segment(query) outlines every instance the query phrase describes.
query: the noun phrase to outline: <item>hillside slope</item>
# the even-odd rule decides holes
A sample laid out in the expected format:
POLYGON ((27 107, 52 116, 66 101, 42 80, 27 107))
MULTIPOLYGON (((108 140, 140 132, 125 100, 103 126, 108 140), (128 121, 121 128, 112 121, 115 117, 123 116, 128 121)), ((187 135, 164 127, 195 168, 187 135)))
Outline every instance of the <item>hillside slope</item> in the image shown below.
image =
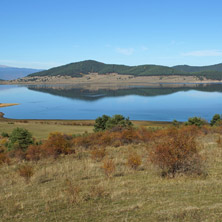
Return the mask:
POLYGON ((222 63, 219 64, 218 64, 207 66, 196 66, 182 65, 174 66, 171 68, 173 68, 179 71, 190 72, 198 72, 213 71, 222 72, 222 63))
POLYGON ((91 60, 87 60, 85 61, 73 63, 58 67, 53 68, 45 71, 34 73, 28 76, 56 76, 58 75, 63 76, 63 75, 75 77, 80 77, 85 74, 93 73, 106 74, 112 73, 125 74, 139 76, 160 75, 177 75, 188 74, 188 73, 181 71, 176 70, 172 68, 165 66, 151 65, 129 66, 122 65, 108 64, 103 63, 91 60))

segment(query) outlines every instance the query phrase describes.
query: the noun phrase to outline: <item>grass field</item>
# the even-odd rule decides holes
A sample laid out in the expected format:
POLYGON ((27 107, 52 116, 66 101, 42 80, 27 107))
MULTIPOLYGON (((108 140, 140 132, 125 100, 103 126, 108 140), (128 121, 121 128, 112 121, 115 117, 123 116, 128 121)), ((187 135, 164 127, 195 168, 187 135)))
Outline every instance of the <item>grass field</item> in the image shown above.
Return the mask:
POLYGON ((222 149, 218 146, 216 142, 218 135, 208 135, 200 140, 204 148, 201 152, 205 159, 207 168, 205 176, 177 176, 173 179, 165 178, 161 178, 158 169, 151 165, 147 159, 148 155, 147 147, 143 145, 130 145, 116 148, 110 147, 106 148, 107 158, 112 159, 115 165, 115 170, 110 178, 106 176, 102 167, 103 162, 93 160, 89 151, 80 148, 75 154, 67 156, 61 156, 58 160, 50 159, 40 160, 38 163, 32 162, 27 163, 34 167, 34 174, 29 183, 19 176, 17 171, 18 167, 24 163, 16 162, 8 166, 4 165, 0 166, 0 209, 1 221, 20 221, 24 222, 37 221, 150 221, 202 221, 217 222, 221 221, 222 215, 222 204, 221 200, 222 186, 222 149), (142 158, 142 165, 135 171, 126 164, 128 155, 131 151, 136 151, 142 158))
MULTIPOLYGON (((66 156, 62 155, 55 159, 50 157, 37 162, 13 159, 9 165, 4 164, 0 165, 0 220, 4 222, 9 221, 19 221, 23 222, 38 221, 105 221, 109 222, 120 221, 168 221, 179 222, 183 221, 210 222, 221 222, 222 214, 222 144, 217 142, 220 134, 209 131, 209 133, 201 134, 197 139, 200 149, 200 153, 204 161, 204 172, 201 176, 183 175, 177 175, 173 178, 164 178, 160 176, 161 171, 149 162, 149 155, 151 147, 144 143, 133 144, 117 147, 105 147, 106 155, 103 160, 96 160, 92 158, 92 150, 76 146, 76 153, 66 156), (127 163, 129 155, 136 152, 142 159, 142 164, 136 169, 131 168, 127 163), (18 170, 22 165, 27 165, 33 168, 33 175, 29 182, 19 175, 18 170), (113 164, 112 172, 108 178, 104 170, 105 160, 111 160, 113 164)), ((0 132, 11 132, 13 128, 18 127, 26 128, 32 132, 34 136, 40 139, 46 138, 49 132, 56 131, 64 132, 69 134, 84 133, 85 131, 92 132, 94 121, 16 120, 1 119, 0 124, 0 132)), ((134 125, 153 128, 160 128, 169 127, 171 123, 150 122, 142 121, 134 121, 134 125)))
MULTIPOLYGON (((35 138, 39 139, 43 139, 47 138, 49 133, 52 132, 60 132, 68 134, 81 134, 85 132, 89 133, 93 131, 94 120, 22 120, 4 119, 0 119, 0 133, 3 132, 11 133, 13 129, 17 127, 21 127, 26 129, 30 131, 35 138)), ((161 122, 139 121, 133 121, 133 123, 136 127, 141 126, 145 127, 158 128, 166 127, 171 125, 171 123, 165 122, 161 122)))

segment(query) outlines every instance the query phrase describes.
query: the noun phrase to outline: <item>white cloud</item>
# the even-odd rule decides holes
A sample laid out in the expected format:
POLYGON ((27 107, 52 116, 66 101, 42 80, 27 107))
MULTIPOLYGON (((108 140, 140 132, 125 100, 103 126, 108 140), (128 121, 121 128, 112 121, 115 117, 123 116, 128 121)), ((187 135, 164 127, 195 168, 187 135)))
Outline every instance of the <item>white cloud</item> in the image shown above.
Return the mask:
POLYGON ((193 56, 200 57, 215 56, 222 56, 222 50, 202 50, 198 51, 193 51, 185 53, 182 53, 182 56, 193 56))
POLYGON ((133 54, 134 53, 134 49, 132 48, 116 48, 116 52, 120 54, 129 56, 133 54))

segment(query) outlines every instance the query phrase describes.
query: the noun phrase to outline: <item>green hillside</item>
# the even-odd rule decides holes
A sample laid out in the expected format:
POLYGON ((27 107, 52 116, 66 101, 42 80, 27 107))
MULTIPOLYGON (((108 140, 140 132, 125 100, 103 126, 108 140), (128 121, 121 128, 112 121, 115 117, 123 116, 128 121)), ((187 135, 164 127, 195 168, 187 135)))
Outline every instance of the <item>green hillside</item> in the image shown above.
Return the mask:
POLYGON ((173 68, 180 71, 189 72, 198 72, 213 71, 222 72, 222 63, 219 64, 207 66, 194 66, 182 65, 174 66, 171 68, 173 68))
POLYGON ((29 75, 30 76, 53 76, 62 75, 60 76, 66 75, 74 77, 80 77, 84 74, 87 74, 95 72, 101 74, 115 73, 122 74, 129 74, 138 76, 159 75, 175 75, 186 74, 185 72, 176 70, 172 68, 164 66, 152 65, 131 66, 119 65, 111 64, 107 64, 91 60, 87 60, 87 61, 78 62, 58 67, 53 68, 48 70, 39 72, 29 75))
POLYGON ((208 79, 222 80, 222 63, 216 65, 199 67, 195 66, 177 66, 171 67, 156 65, 147 65, 131 66, 111 64, 107 64, 91 60, 87 60, 85 61, 77 62, 57 67, 47 70, 34 73, 29 75, 30 77, 37 76, 65 76, 80 77, 87 74, 91 73, 106 74, 113 73, 117 73, 123 75, 146 76, 159 76, 166 75, 164 76, 173 75, 181 75, 196 76, 201 79, 205 77, 208 79))
POLYGON ((192 75, 197 76, 201 79, 203 77, 207 78, 208 79, 218 80, 222 80, 222 71, 201 71, 199 72, 193 72, 192 75))

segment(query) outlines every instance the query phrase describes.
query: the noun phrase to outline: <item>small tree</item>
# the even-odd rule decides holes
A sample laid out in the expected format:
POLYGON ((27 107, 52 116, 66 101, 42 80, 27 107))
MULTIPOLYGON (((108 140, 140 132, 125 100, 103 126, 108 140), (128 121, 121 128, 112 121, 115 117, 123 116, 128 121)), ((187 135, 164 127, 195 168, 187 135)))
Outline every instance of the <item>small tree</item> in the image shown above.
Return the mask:
POLYGON ((207 121, 199 117, 191 117, 191 119, 190 117, 186 123, 185 121, 185 125, 195 125, 199 127, 201 127, 203 125, 207 124, 207 121))
POLYGON ((178 127, 179 127, 180 123, 176 120, 174 119, 172 122, 173 126, 178 127))
POLYGON ((33 139, 31 133, 27 130, 23 128, 17 128, 15 129, 14 129, 9 137, 8 150, 18 150, 25 151, 28 147, 29 145, 33 144, 33 139))
POLYGON ((117 127, 124 128, 131 127, 133 125, 129 118, 125 118, 124 116, 120 115, 115 115, 111 117, 110 117, 106 115, 101 116, 103 117, 99 117, 95 120, 94 129, 95 132, 103 131, 109 129, 111 129, 117 127))
POLYGON ((219 114, 215 114, 212 119, 210 123, 211 125, 212 126, 217 124, 222 120, 220 115, 219 114))
POLYGON ((125 118, 124 116, 120 115, 115 115, 113 116, 107 121, 106 125, 106 129, 111 129, 115 127, 125 128, 130 127, 132 126, 132 122, 128 119, 130 118, 125 118))
POLYGON ((95 120, 94 129, 95 132, 104 131, 106 129, 106 125, 107 121, 111 118, 109 116, 105 115, 101 116, 103 117, 99 117, 95 120))

